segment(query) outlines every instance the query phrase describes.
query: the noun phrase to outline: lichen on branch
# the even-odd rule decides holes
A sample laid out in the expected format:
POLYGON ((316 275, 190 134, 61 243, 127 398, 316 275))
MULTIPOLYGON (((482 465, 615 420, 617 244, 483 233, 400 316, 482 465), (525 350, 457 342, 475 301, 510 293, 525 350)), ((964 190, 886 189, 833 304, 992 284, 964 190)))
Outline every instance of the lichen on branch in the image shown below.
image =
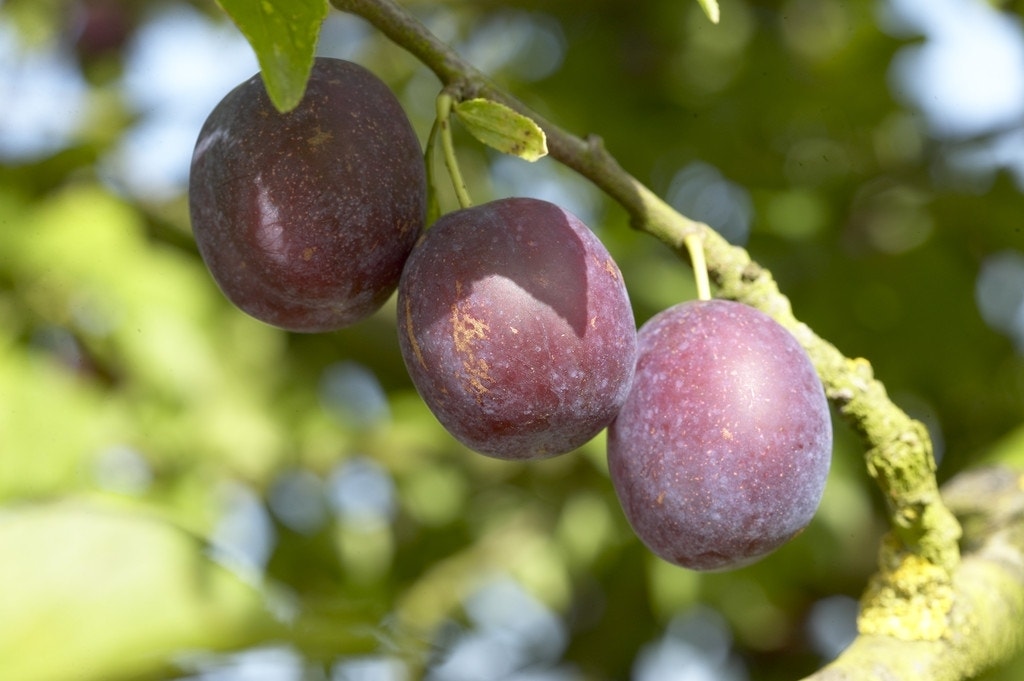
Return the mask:
MULTIPOLYGON (((881 633, 863 632, 838 659, 809 677, 806 681, 874 681, 878 679, 950 681, 972 678, 983 671, 1006 661, 1024 646, 1024 479, 1019 472, 1004 467, 977 468, 960 474, 944 486, 943 496, 949 508, 963 521, 965 554, 962 562, 953 573, 950 588, 953 601, 940 638, 909 641, 881 633)), ((922 604, 918 612, 927 612, 928 604, 922 604)), ((914 600, 900 596, 906 603, 914 600)))

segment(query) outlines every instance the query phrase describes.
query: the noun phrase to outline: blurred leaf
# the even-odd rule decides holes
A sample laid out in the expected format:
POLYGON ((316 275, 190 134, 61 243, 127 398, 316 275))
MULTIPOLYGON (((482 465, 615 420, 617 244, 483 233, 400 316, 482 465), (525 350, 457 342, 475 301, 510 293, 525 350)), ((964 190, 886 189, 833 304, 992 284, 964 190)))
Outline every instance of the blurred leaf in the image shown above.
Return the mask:
POLYGON ((720 16, 720 9, 717 0, 697 0, 699 4, 712 23, 719 24, 720 16))
POLYGON ((977 463, 996 463, 1019 467, 1024 467, 1024 424, 1009 432, 989 448, 977 463))
POLYGON ((157 671, 168 666, 174 654, 187 649, 217 650, 247 645, 276 628, 260 592, 208 558, 202 542, 158 518, 82 502, 64 502, 51 505, 22 507, 0 511, 0 583, 6 588, 0 615, 0 652, 5 678, 26 681, 109 681, 157 671))
POLYGON ((477 140, 497 150, 533 162, 547 155, 546 137, 542 129, 531 119, 524 116, 504 105, 487 99, 478 98, 461 102, 455 105, 454 110, 460 121, 477 140))
POLYGON ((127 425, 120 401, 105 399, 100 392, 59 368, 55 363, 0 349, 0 394, 4 395, 6 407, 0 414, 0 500, 62 492, 78 487, 83 480, 90 480, 91 460, 102 454, 104 448, 124 441, 127 425), (59 415, 60 428, 54 428, 55 416, 59 415))
POLYGON ((256 52, 265 85, 271 100, 279 111, 286 112, 295 107, 303 95, 313 62, 318 35, 328 9, 327 0, 261 0, 254 2, 247 0, 218 0, 220 5, 236 24, 256 52))
POLYGON ((0 434, 6 446, 0 452, 0 471, 8 473, 0 484, 0 494, 53 492, 55 484, 68 489, 76 480, 90 482, 90 463, 106 446, 127 443, 140 447, 157 465, 173 456, 175 470, 187 462, 227 461, 229 468, 251 479, 265 477, 273 467, 286 434, 266 404, 282 396, 271 388, 283 334, 240 313, 226 302, 197 258, 176 249, 155 246, 147 239, 139 212, 100 187, 81 183, 49 196, 35 210, 16 217, 13 228, 0 231, 0 250, 20 254, 0 264, 25 292, 33 313, 68 337, 73 330, 120 383, 109 393, 50 362, 40 361, 44 348, 15 346, 7 357, 0 348, 0 389, 20 407, 7 418, 0 414, 0 434), (54 432, 52 414, 61 413, 62 427, 54 432))

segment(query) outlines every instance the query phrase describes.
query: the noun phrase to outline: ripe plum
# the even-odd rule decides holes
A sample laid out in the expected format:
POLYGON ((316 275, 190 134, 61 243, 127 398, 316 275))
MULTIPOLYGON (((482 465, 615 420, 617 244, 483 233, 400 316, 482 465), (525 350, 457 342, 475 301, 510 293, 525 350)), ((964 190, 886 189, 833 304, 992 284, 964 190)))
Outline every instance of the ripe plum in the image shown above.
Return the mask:
POLYGON ((201 130, 192 159, 189 192, 192 227, 199 250, 212 275, 228 299, 253 317, 282 328, 302 332, 329 331, 353 324, 377 310, 395 290, 404 262, 421 232, 425 218, 426 180, 419 141, 397 99, 380 79, 361 66, 339 59, 317 58, 303 98, 295 109, 283 115, 273 107, 258 74, 234 89, 212 111, 201 130))
POLYGON ((642 541, 655 553, 670 562, 693 569, 710 570, 737 568, 754 562, 790 540, 810 522, 820 502, 830 463, 832 436, 830 414, 823 388, 805 351, 785 328, 757 309, 730 300, 684 302, 660 313, 641 327, 638 336, 638 363, 630 395, 608 431, 608 458, 611 478, 628 521, 642 541))
POLYGON ((412 379, 427 405, 446 429, 469 448, 496 458, 523 460, 550 457, 581 446, 609 424, 626 397, 635 367, 636 335, 634 317, 620 271, 602 243, 578 218, 548 202, 526 198, 509 198, 446 214, 431 228, 409 258, 399 286, 399 332, 402 355, 412 379))

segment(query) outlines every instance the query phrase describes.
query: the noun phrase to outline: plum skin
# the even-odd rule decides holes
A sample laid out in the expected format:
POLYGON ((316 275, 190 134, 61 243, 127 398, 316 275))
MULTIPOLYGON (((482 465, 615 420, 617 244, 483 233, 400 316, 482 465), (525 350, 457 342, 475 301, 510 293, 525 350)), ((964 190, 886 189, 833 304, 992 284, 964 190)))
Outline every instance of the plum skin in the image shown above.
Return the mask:
POLYGON ((611 479, 625 514, 634 531, 653 552, 671 563, 697 570, 725 570, 750 565, 787 542, 809 524, 821 500, 830 464, 832 441, 831 418, 823 387, 805 351, 788 331, 761 311, 734 301, 713 300, 682 303, 659 313, 642 326, 638 334, 638 362, 631 393, 608 431, 608 460, 611 479))
POLYGON ((294 110, 283 114, 272 106, 258 73, 228 93, 206 119, 196 142, 189 180, 189 200, 193 234, 202 257, 223 294, 244 312, 267 323, 296 332, 326 332, 354 324, 379 309, 396 288, 404 262, 422 231, 426 207, 426 181, 419 140, 398 101, 383 82, 360 65, 338 59, 316 58, 303 98, 294 110))
POLYGON ((444 427, 468 448, 492 457, 511 460, 541 459, 565 453, 582 445, 608 425, 626 397, 635 367, 636 331, 632 309, 620 271, 602 243, 578 218, 549 202, 527 198, 507 198, 447 214, 432 226, 409 258, 398 289, 399 343, 408 372, 424 401, 444 427))

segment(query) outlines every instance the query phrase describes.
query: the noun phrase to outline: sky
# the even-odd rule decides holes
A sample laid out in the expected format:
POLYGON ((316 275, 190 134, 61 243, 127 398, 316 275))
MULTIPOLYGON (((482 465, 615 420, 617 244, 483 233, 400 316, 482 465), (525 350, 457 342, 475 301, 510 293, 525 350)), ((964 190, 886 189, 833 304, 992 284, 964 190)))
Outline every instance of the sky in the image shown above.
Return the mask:
POLYGON ((991 6, 978 0, 887 0, 880 12, 880 23, 886 31, 905 37, 924 36, 926 41, 902 48, 893 62, 890 74, 890 83, 894 93, 908 104, 922 111, 933 135, 948 138, 965 138, 983 134, 987 131, 1021 125, 1024 121, 1024 42, 1019 18, 995 11, 991 6))

